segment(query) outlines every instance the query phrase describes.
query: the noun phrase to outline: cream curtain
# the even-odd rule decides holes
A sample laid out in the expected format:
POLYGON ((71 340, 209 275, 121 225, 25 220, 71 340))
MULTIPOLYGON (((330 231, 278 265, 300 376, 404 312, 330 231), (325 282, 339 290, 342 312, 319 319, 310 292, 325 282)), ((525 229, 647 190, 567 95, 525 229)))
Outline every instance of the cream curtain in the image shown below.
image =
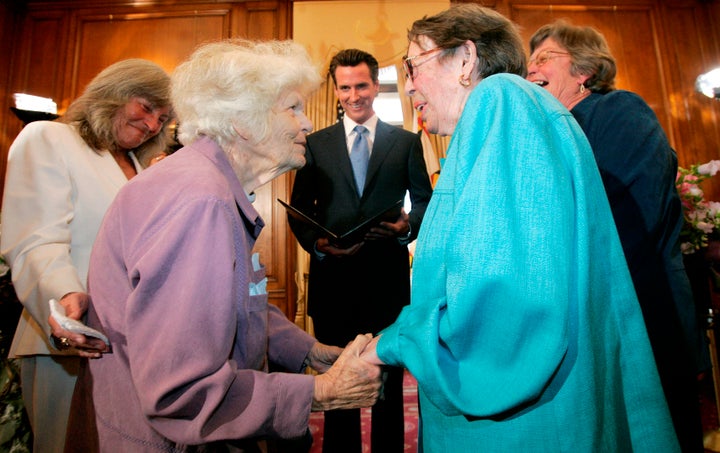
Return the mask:
POLYGON ((358 48, 371 53, 377 58, 381 67, 398 63, 407 48, 407 30, 413 21, 427 15, 431 15, 449 7, 449 1, 396 0, 390 1, 368 0, 349 0, 345 1, 293 1, 293 39, 306 46, 314 60, 326 70, 330 59, 337 51, 346 48, 358 48))

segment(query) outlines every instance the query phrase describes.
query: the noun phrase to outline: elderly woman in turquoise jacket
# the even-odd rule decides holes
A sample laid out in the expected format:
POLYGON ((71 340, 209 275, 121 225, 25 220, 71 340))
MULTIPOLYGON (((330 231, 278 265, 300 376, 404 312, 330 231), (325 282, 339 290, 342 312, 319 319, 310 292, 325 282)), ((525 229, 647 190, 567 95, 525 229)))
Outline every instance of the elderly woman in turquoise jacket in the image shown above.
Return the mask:
POLYGON ((403 62, 408 76, 405 87, 431 132, 453 136, 419 236, 413 270, 411 305, 367 347, 364 355, 369 361, 407 367, 419 383, 422 451, 542 452, 679 451, 641 314, 592 151, 572 115, 548 93, 523 79, 526 69, 521 41, 513 24, 498 13, 474 4, 463 4, 415 22, 409 32, 408 55, 403 62))

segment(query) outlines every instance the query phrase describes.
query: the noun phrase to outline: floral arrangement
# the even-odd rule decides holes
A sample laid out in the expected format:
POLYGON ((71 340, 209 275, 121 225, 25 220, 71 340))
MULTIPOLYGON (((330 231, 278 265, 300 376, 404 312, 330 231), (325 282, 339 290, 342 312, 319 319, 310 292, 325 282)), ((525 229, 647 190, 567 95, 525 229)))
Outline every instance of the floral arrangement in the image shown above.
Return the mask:
POLYGON ((720 238, 720 202, 710 201, 705 200, 703 191, 699 186, 703 181, 715 175, 720 169, 720 160, 714 160, 700 165, 692 165, 688 170, 679 166, 676 181, 677 190, 682 202, 685 222, 680 234, 682 254, 692 254, 699 250, 707 248, 710 239, 720 238))

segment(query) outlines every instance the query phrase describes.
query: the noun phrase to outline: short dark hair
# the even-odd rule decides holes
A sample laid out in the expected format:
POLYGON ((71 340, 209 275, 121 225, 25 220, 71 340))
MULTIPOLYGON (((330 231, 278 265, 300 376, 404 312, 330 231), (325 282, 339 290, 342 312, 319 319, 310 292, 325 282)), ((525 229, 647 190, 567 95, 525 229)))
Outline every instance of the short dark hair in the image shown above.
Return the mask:
POLYGON ((453 5, 449 8, 433 16, 426 16, 414 22, 408 32, 408 41, 417 43, 420 47, 419 37, 424 36, 431 39, 437 47, 446 50, 439 56, 440 60, 452 54, 469 39, 476 45, 478 58, 477 73, 482 79, 497 73, 511 73, 525 77, 527 70, 525 53, 517 25, 496 11, 473 3, 462 3, 453 5))
POLYGON ((371 77, 373 82, 378 82, 379 66, 378 62, 374 56, 364 51, 357 49, 344 49, 335 54, 330 63, 329 72, 335 85, 337 86, 336 77, 336 70, 338 66, 353 67, 366 63, 370 70, 371 77))

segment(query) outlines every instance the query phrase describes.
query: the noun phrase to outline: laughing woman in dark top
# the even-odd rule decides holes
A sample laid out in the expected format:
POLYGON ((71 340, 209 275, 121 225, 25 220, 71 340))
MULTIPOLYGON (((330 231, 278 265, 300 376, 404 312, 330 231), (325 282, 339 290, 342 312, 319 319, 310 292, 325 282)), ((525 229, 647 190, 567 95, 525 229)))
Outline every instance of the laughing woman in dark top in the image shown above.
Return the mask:
POLYGON ((675 187, 677 157, 651 108, 636 94, 614 88, 616 65, 603 36, 593 28, 574 26, 562 21, 541 27, 531 38, 527 79, 546 89, 571 111, 585 133, 592 147, 608 197, 643 314, 660 376, 678 437, 684 452, 703 452, 702 432, 696 387, 696 375, 703 367, 706 349, 699 330, 689 282, 684 269, 678 238, 683 220, 681 205, 675 187))

